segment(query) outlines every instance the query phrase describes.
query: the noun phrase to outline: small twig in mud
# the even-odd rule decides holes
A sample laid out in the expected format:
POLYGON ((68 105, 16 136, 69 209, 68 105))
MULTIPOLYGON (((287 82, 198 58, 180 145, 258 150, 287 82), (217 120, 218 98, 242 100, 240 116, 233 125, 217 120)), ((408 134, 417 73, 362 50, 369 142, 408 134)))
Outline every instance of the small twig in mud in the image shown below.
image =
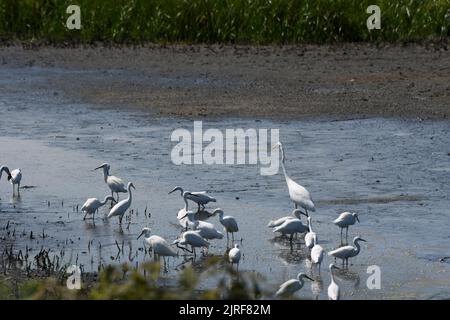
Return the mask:
POLYGON ((119 254, 121 251, 120 247, 116 239, 115 242, 115 243, 118 249, 119 254))

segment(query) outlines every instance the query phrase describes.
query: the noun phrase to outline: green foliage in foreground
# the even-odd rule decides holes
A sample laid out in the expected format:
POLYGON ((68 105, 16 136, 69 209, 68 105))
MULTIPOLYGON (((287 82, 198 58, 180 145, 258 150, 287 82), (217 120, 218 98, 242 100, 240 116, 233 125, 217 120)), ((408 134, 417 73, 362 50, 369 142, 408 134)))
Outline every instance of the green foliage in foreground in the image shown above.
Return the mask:
POLYGON ((194 271, 192 267, 186 267, 173 282, 167 283, 168 279, 162 279, 160 263, 149 263, 143 264, 137 269, 132 269, 127 265, 106 267, 99 275, 99 280, 91 283, 82 280, 82 290, 69 290, 66 286, 66 275, 61 277, 55 276, 40 280, 27 280, 19 281, 8 276, 0 276, 0 299, 44 299, 48 300, 63 299, 119 299, 123 300, 130 299, 138 300, 185 299, 201 299, 205 300, 214 299, 258 299, 264 294, 256 279, 252 276, 237 273, 230 266, 217 267, 221 261, 217 258, 211 258, 206 261, 203 272, 194 271), (198 288, 204 280, 213 281, 213 289, 204 289, 198 288))
POLYGON ((450 0, 248 0, 0 0, 0 38, 7 40, 40 40, 56 42, 65 41, 77 41, 148 42, 229 43, 246 43, 259 44, 282 43, 317 43, 341 41, 403 41, 447 38, 450 34, 450 0), (69 4, 81 5, 82 29, 78 31, 66 30, 65 23, 67 18, 66 9, 69 4), (366 27, 367 14, 365 9, 372 4, 378 4, 381 9, 382 29, 369 32, 366 27))

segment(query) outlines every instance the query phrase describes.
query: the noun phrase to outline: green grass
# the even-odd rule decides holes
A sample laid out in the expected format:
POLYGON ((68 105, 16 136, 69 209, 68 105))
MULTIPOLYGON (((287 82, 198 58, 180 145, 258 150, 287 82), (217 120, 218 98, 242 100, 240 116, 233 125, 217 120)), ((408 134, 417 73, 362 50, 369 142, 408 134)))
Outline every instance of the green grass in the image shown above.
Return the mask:
POLYGON ((0 0, 0 38, 4 40, 34 40, 55 42, 72 41, 82 42, 105 41, 124 43, 154 42, 159 43, 240 43, 263 44, 325 43, 334 42, 375 41, 399 42, 448 38, 450 34, 450 0, 444 0, 292 0, 102 0, 0 0), (81 6, 82 26, 81 31, 71 31, 66 29, 65 22, 68 16, 66 9, 69 4, 77 4, 81 6), (368 15, 365 9, 371 4, 380 5, 382 29, 369 31, 365 28, 368 15))

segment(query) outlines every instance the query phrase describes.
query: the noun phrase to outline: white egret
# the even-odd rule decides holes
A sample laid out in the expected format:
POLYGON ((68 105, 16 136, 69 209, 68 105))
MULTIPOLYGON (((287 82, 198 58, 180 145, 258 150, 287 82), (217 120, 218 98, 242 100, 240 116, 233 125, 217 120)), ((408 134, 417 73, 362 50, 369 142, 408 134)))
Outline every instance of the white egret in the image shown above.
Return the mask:
POLYGON ((127 186, 128 196, 128 198, 121 201, 116 204, 110 211, 107 217, 108 218, 114 217, 115 216, 119 216, 119 222, 121 225, 123 217, 123 216, 128 209, 130 208, 132 201, 132 197, 131 188, 135 189, 133 183, 129 182, 127 186))
POLYGON ((318 265, 319 267, 319 272, 320 274, 321 264, 324 254, 324 249, 318 244, 316 235, 315 234, 313 239, 314 245, 311 250, 311 261, 313 265, 318 265))
POLYGON ((235 244, 234 248, 231 249, 228 254, 228 259, 231 264, 236 264, 238 268, 241 257, 241 252, 238 244, 235 244))
POLYGON ((170 194, 176 191, 180 191, 182 197, 184 198, 184 197, 186 193, 189 194, 185 197, 190 200, 194 202, 198 205, 198 211, 200 211, 200 206, 205 209, 205 205, 209 203, 210 202, 216 202, 215 198, 208 195, 206 191, 194 192, 184 191, 182 187, 178 186, 176 186, 173 190, 168 193, 170 194))
POLYGON ((229 238, 229 233, 231 233, 232 237, 232 241, 234 241, 234 233, 239 231, 238 225, 236 220, 234 217, 230 216, 224 216, 224 213, 222 209, 218 208, 213 211, 213 214, 219 213, 219 220, 222 225, 223 225, 225 230, 227 234, 227 241, 229 238))
POLYGON ((296 279, 291 279, 285 282, 281 285, 279 289, 276 293, 276 296, 284 296, 291 295, 302 288, 304 284, 304 278, 314 281, 314 280, 305 274, 303 273, 299 273, 296 279))
POLYGON ((354 247, 350 245, 344 246, 329 252, 328 255, 332 256, 336 259, 337 258, 342 259, 342 263, 346 262, 348 268, 348 259, 352 257, 354 257, 358 255, 360 251, 360 248, 359 241, 367 242, 363 239, 362 238, 358 236, 353 239, 354 247))
POLYGON ((307 214, 303 212, 299 209, 294 209, 291 216, 287 216, 274 220, 269 221, 267 227, 272 228, 279 226, 285 222, 287 220, 293 219, 297 219, 301 220, 301 216, 302 214, 306 216, 308 216, 307 214))
POLYGON ((151 235, 151 228, 144 227, 141 232, 137 239, 144 235, 144 243, 152 248, 154 256, 160 258, 162 255, 163 259, 164 265, 166 265, 165 257, 177 256, 177 253, 173 250, 168 242, 163 238, 159 236, 155 235, 151 235))
POLYGON ((289 177, 285 168, 285 155, 282 143, 278 142, 274 147, 275 149, 278 145, 282 155, 281 164, 288 188, 291 201, 293 201, 296 209, 299 206, 304 209, 308 215, 308 210, 315 212, 315 206, 308 190, 294 181, 289 177))
POLYGON ((126 193, 127 189, 125 188, 125 184, 122 179, 119 178, 115 176, 110 175, 110 165, 107 163, 105 163, 100 166, 96 168, 95 169, 95 170, 99 169, 103 169, 104 180, 106 184, 107 184, 111 191, 111 194, 113 197, 115 192, 117 195, 117 201, 119 201, 119 193, 126 193))
POLYGON ((179 210, 177 217, 178 220, 180 225, 187 231, 189 227, 193 227, 191 220, 192 220, 196 220, 192 218, 194 214, 194 212, 188 210, 188 200, 187 202, 188 193, 184 193, 183 195, 183 199, 185 203, 185 207, 179 210), (192 217, 190 221, 189 217, 192 217))
POLYGON ((305 244, 310 250, 315 244, 315 239, 317 242, 317 237, 316 233, 312 231, 312 228, 311 217, 308 217, 307 219, 309 232, 305 235, 305 244))
POLYGON ((294 234, 299 233, 304 233, 308 231, 308 227, 304 225, 303 224, 299 219, 290 219, 288 220, 287 220, 281 225, 277 227, 273 228, 273 233, 278 232, 282 234, 283 235, 290 235, 290 240, 292 243, 293 236, 294 234))
POLYGON ((94 219, 94 216, 97 211, 98 214, 98 209, 99 209, 105 205, 108 201, 116 202, 116 198, 115 200, 112 196, 106 196, 104 200, 102 201, 101 201, 96 198, 90 198, 86 200, 86 201, 81 208, 81 212, 84 212, 85 214, 83 218, 84 221, 86 219, 87 214, 92 214, 92 219, 94 219))
POLYGON ((186 212, 186 217, 181 218, 184 220, 186 225, 186 228, 191 227, 193 231, 194 230, 195 230, 199 231, 200 235, 204 238, 208 240, 217 239, 222 239, 224 235, 219 231, 218 231, 212 223, 207 222, 195 219, 195 214, 191 211, 186 212))
POLYGON ((20 193, 20 182, 21 184, 22 174, 21 169, 16 169, 12 171, 11 170, 11 174, 8 178, 8 179, 11 183, 13 187, 13 196, 15 193, 15 185, 17 185, 17 191, 19 195, 20 193))
POLYGON ((345 227, 346 231, 346 241, 348 238, 348 228, 350 225, 354 225, 357 220, 359 224, 360 223, 359 218, 357 213, 344 212, 340 214, 338 218, 333 221, 333 223, 339 227, 340 227, 341 231, 341 243, 342 241, 342 236, 343 230, 345 227))
MULTIPOLYGON (((194 254, 195 257, 196 253, 195 248, 200 247, 208 248, 209 246, 209 242, 208 242, 202 237, 201 236, 199 231, 198 230, 196 231, 187 231, 182 234, 179 239, 175 240, 176 241, 172 242, 178 246, 179 245, 187 246, 187 245, 191 246, 191 250, 190 252, 194 254)), ((186 248, 182 248, 182 249, 190 251, 186 248)))
POLYGON ((330 263, 329 268, 331 278, 331 282, 328 288, 328 296, 329 300, 339 300, 340 296, 340 289, 336 282, 335 282, 333 273, 333 269, 340 269, 335 265, 330 263))

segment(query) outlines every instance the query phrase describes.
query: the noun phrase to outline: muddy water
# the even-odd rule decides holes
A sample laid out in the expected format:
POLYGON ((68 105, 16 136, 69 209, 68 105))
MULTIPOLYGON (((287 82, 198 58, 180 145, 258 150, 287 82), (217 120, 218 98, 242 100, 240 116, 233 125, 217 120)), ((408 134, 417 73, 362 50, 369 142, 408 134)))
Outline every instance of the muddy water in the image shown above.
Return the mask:
MULTIPOLYGON (((93 106, 73 103, 60 94, 44 91, 21 92, 10 93, 0 96, 0 162, 13 168, 22 167, 23 177, 21 197, 12 197, 11 187, 4 178, 0 182, 0 214, 1 236, 5 236, 4 226, 10 221, 10 229, 16 229, 16 237, 6 237, 1 243, 14 243, 15 249, 29 247, 36 254, 42 246, 59 254, 63 248, 66 262, 81 264, 86 271, 97 271, 99 264, 129 262, 133 264, 152 259, 142 251, 142 241, 135 239, 143 226, 150 226, 154 233, 172 241, 181 233, 175 216, 184 203, 179 195, 167 194, 176 184, 191 190, 207 190, 219 200, 215 205, 206 207, 210 212, 217 206, 238 219, 240 230, 238 235, 244 255, 240 267, 241 272, 251 272, 266 280, 268 289, 276 290, 278 285, 301 271, 309 273, 308 252, 299 242, 291 247, 286 240, 276 239, 266 225, 269 220, 290 214, 292 208, 282 173, 272 176, 260 176, 258 165, 189 165, 175 166, 170 159, 172 130, 179 128, 194 129, 192 120, 160 118, 122 108, 100 109, 93 106), (82 214, 76 211, 88 197, 104 197, 108 192, 101 173, 92 169, 104 162, 111 163, 112 173, 136 184, 131 218, 120 227, 116 219, 105 221, 100 218, 108 210, 104 207, 95 222, 82 220, 82 214), (116 242, 125 249, 119 255, 116 242)), ((278 128, 286 150, 286 167, 292 178, 307 187, 313 195, 317 208, 313 216, 314 228, 323 247, 328 250, 339 246, 339 230, 331 222, 342 210, 359 212, 361 223, 350 228, 350 237, 360 235, 367 239, 359 256, 352 260, 348 271, 341 271, 336 275, 344 299, 405 298, 450 298, 450 264, 439 260, 450 254, 449 206, 450 159, 449 155, 450 129, 447 123, 379 119, 331 121, 325 119, 298 121, 278 121, 238 119, 203 120, 203 128, 278 128), (369 290, 366 285, 367 269, 371 264, 381 267, 381 289, 369 290)), ((296 296, 308 298, 326 298, 326 289, 330 280, 327 267, 331 260, 325 257, 320 275, 315 272, 315 284, 308 283, 296 296)), ((168 271, 163 277, 170 282, 183 266, 193 261, 181 256, 169 261, 168 271)), ((227 248, 226 240, 213 242, 208 254, 223 255, 227 248)), ((208 220, 219 226, 218 217, 212 217, 208 220)), ((201 266, 202 258, 198 257, 193 263, 201 266)), ((212 286, 213 282, 204 281, 202 287, 212 286)))

